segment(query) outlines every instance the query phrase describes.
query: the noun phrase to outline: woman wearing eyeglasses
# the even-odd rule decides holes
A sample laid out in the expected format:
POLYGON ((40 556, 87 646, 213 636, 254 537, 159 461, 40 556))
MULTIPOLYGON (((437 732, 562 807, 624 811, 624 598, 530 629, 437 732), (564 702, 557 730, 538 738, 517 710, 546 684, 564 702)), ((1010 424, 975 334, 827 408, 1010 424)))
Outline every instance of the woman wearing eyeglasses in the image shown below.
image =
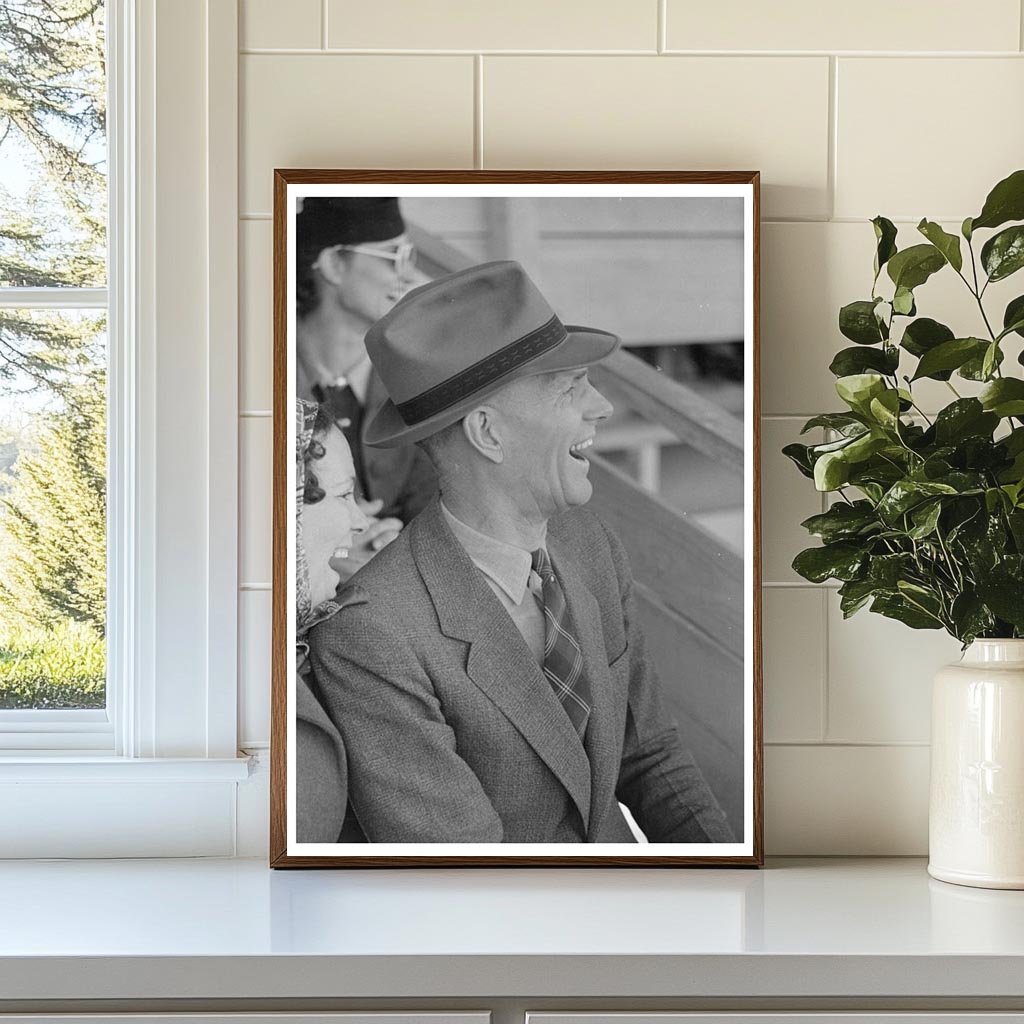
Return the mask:
POLYGON ((363 426, 387 396, 366 355, 363 339, 368 328, 411 288, 427 279, 415 268, 415 255, 407 236, 397 199, 388 197, 304 197, 296 221, 296 281, 297 397, 319 402, 327 408, 349 442, 354 460, 360 501, 372 521, 345 561, 334 563, 345 580, 394 537, 430 500, 436 491, 436 477, 427 456, 414 446, 386 450, 370 448, 363 443, 363 426))

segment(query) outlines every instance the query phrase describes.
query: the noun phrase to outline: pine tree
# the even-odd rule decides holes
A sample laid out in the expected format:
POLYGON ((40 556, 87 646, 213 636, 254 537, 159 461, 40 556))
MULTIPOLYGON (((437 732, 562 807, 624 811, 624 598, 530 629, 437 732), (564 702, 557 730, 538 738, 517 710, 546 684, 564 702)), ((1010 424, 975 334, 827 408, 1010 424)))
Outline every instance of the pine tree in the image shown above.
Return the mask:
MULTIPOLYGON (((0 496, 0 624, 50 628, 52 638, 67 634, 67 620, 74 620, 102 634, 105 628, 105 382, 101 322, 94 317, 0 308, 0 402, 6 393, 12 408, 32 413, 32 441, 5 470, 0 496)), ((0 183, 0 287, 85 287, 105 284, 106 162, 106 80, 103 0, 0 0, 0 161, 14 172, 0 183)))
MULTIPOLYGON (((19 196, 0 183, 0 287, 101 286, 105 280, 105 231, 106 209, 105 138, 106 118, 103 0, 0 0, 0 146, 18 163, 33 171, 33 185, 19 196)), ((64 333, 59 319, 17 310, 0 310, 0 384, 23 390, 46 389, 67 399, 96 355, 77 332, 64 333)))
POLYGON ((39 433, 32 453, 23 452, 15 464, 12 484, 0 500, 0 554, 5 568, 0 585, 0 601, 7 619, 53 627, 68 618, 89 624, 102 636, 105 629, 105 491, 106 418, 102 377, 81 386, 67 412, 58 415, 39 433))

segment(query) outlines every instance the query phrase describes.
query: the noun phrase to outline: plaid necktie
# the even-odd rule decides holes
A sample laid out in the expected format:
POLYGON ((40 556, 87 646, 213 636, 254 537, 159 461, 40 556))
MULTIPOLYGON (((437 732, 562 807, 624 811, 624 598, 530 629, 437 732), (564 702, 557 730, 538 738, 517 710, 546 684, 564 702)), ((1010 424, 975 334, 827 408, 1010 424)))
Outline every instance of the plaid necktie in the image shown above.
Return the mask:
POLYGON ((579 643, 571 631, 564 594, 555 574, 547 551, 541 548, 532 553, 532 567, 541 579, 545 625, 545 643, 543 671, 581 739, 585 735, 590 709, 590 689, 583 672, 583 658, 579 643))

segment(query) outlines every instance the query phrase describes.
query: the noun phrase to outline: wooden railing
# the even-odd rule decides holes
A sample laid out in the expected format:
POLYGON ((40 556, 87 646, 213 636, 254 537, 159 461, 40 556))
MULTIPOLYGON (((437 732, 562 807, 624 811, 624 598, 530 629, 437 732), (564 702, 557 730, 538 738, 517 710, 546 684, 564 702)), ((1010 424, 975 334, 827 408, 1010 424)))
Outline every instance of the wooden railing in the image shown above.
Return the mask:
MULTIPOLYGON (((666 700, 687 746, 697 760, 738 835, 742 832, 744 797, 744 567, 742 554, 730 548, 690 516, 671 507, 601 456, 592 455, 590 478, 595 490, 590 505, 620 537, 631 559, 638 609, 650 649, 663 680, 666 700)), ((725 473, 742 475, 744 464, 743 422, 688 387, 667 377, 623 349, 591 369, 591 379, 618 409, 630 410, 717 462, 725 473)), ((419 253, 419 266, 431 277, 474 265, 475 259, 411 224, 408 231, 419 253)))

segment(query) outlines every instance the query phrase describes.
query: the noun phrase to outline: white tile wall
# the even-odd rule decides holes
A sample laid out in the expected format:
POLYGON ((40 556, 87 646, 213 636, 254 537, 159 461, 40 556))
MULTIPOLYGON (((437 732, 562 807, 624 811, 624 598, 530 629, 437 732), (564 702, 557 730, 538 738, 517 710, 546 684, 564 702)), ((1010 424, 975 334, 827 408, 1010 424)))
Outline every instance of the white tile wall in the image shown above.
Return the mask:
POLYGON ((818 0, 790 0, 776 4, 753 4, 746 0, 718 0, 714 3, 695 3, 690 0, 667 0, 667 45, 669 50, 842 51, 1000 51, 1015 50, 1020 10, 1018 0, 983 0, 981 4, 944 3, 933 0, 903 0, 898 5, 885 0, 861 0, 856 4, 829 4, 826 9, 818 0))
POLYGON ((260 54, 240 57, 241 203, 243 213, 269 213, 272 206, 272 175, 275 167, 467 167, 473 164, 473 57, 348 56, 332 54, 288 55, 260 54))
POLYGON ((272 317, 273 286, 272 271, 272 221, 266 219, 241 221, 239 229, 239 264, 240 284, 239 329, 242 340, 239 355, 239 408, 243 411, 270 411, 272 407, 273 340, 272 317))
POLYGON ((826 602, 834 599, 834 595, 822 589, 806 587, 767 588, 763 595, 763 639, 764 736, 768 743, 819 743, 824 737, 824 682, 826 640, 826 602))
POLYGON ((875 58, 839 59, 837 71, 837 149, 835 211, 838 216, 870 217, 884 210, 890 218, 898 217, 960 220, 979 211, 987 190, 999 179, 1020 166, 1024 145, 1024 61, 1017 57, 1003 59, 946 57, 896 60, 875 58), (888 139, 884 127, 894 115, 901 124, 888 139))
POLYGON ((658 0, 562 0, 554 4, 544 0, 519 0, 515 3, 488 4, 473 0, 447 0, 440 17, 438 6, 417 0, 328 0, 328 44, 338 48, 474 50, 634 50, 655 52, 657 45, 658 0))
MULTIPOLYGON (((921 215, 953 225, 976 211, 994 180, 1024 163, 1024 67, 1019 0, 986 0, 970 5, 866 0, 854 10, 796 0, 760 7, 736 0, 705 4, 649 0, 486 5, 457 0, 440 10, 407 0, 328 0, 301 1, 242 0, 240 58, 242 411, 270 408, 270 223, 271 171, 276 166, 760 168, 763 185, 762 265, 766 759, 766 838, 769 853, 921 854, 927 846, 928 682, 936 666, 957 656, 956 642, 864 614, 842 622, 834 590, 809 587, 788 568, 794 553, 808 543, 798 521, 821 509, 821 499, 777 451, 795 437, 804 415, 836 406, 827 364, 842 342, 834 326, 839 305, 869 294, 873 235, 866 218, 884 212, 910 237, 921 215)), ((270 574, 270 420, 247 416, 241 421, 241 563, 243 584, 267 584, 270 574)), ((240 735, 251 745, 267 741, 269 591, 240 592, 240 735)), ((966 334, 978 331, 972 301, 948 272, 919 289, 920 310, 966 334)), ((480 244, 478 217, 466 206, 446 229, 470 249, 480 244)), ((927 410, 946 403, 947 389, 922 390, 927 410)), ((250 830, 242 845, 259 850, 259 830, 250 830)), ((994 299, 1017 295, 1011 280, 994 299)))
POLYGON ((821 217, 828 208, 828 61, 825 57, 766 58, 642 57, 557 57, 498 57, 485 59, 483 71, 483 153, 485 167, 762 169, 762 203, 768 216, 821 217))
POLYGON ((282 0, 240 0, 239 33, 240 45, 243 49, 286 48, 319 49, 321 45, 321 16, 322 0, 288 0, 286 17, 282 17, 282 0))

